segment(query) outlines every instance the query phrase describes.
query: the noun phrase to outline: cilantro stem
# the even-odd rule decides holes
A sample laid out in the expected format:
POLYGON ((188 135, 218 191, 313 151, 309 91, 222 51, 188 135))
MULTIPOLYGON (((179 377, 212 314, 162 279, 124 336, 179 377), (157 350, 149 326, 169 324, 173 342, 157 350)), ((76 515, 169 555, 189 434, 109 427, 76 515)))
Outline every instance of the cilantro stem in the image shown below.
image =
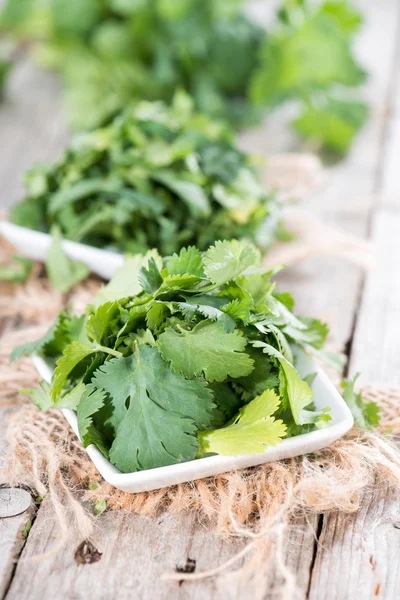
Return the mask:
POLYGON ((108 348, 98 344, 97 346, 96 344, 96 350, 104 352, 109 354, 117 358, 121 358, 123 356, 122 353, 117 351, 113 349, 108 348))

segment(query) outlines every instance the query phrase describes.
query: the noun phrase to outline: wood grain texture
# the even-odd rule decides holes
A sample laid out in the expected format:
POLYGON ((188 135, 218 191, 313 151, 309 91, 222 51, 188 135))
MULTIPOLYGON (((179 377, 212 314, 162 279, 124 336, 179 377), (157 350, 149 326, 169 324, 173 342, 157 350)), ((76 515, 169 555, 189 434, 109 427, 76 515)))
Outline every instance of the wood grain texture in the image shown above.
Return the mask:
MULTIPOLYGON (((35 510, 33 502, 23 512, 17 515, 4 518, 0 518, 0 598, 3 598, 13 577, 16 563, 26 541, 22 536, 22 532, 28 521, 34 516, 35 510)), ((5 439, 7 418, 13 408, 0 406, 0 456, 4 456, 6 449, 5 439)), ((0 478, 0 493, 2 485, 6 485, 6 482, 0 478)), ((13 504, 12 496, 8 503, 13 504)), ((14 492, 10 490, 11 495, 14 492)))
POLYGON ((377 497, 371 493, 365 497, 362 507, 357 516, 340 514, 326 518, 319 542, 319 547, 314 568, 309 596, 310 600, 347 600, 351 598, 369 599, 380 598, 387 600, 396 600, 399 595, 400 562, 398 558, 400 551, 400 532, 397 528, 400 518, 400 509, 398 500, 377 497))
MULTIPOLYGON (((250 596, 237 580, 221 577, 191 584, 161 581, 160 575, 186 565, 189 558, 194 561, 197 573, 212 568, 229 558, 241 547, 241 542, 225 540, 213 534, 205 523, 199 524, 192 515, 183 514, 151 519, 120 513, 107 513, 99 519, 94 544, 102 554, 99 562, 77 566, 73 555, 81 541, 72 530, 63 552, 32 565, 32 557, 50 551, 57 539, 58 533, 52 508, 46 501, 39 511, 11 584, 7 599, 48 600, 57 595, 68 600, 86 600, 88 595, 105 600, 110 598, 167 599, 245 599, 250 596)), ((398 531, 392 526, 400 517, 392 500, 367 498, 359 515, 334 515, 323 519, 317 554, 314 558, 317 517, 309 523, 302 521, 286 540, 286 563, 296 570, 300 594, 318 600, 379 597, 392 598, 398 569, 396 563, 390 575, 386 566, 398 549, 398 531), (392 550, 390 557, 384 541, 386 535, 392 550)), ((399 3, 394 0, 359 2, 367 17, 366 29, 360 38, 359 53, 371 75, 367 93, 372 106, 371 120, 360 136, 346 162, 330 165, 326 187, 305 202, 305 206, 334 225, 363 236, 368 233, 371 210, 376 203, 386 146, 384 142, 396 49, 395 44, 399 3)), ((64 142, 65 134, 60 115, 59 100, 52 80, 45 76, 46 84, 37 84, 37 76, 25 64, 21 66, 12 83, 18 110, 9 105, 7 118, 0 112, 1 150, 0 167, 7 203, 15 201, 21 190, 18 183, 19 173, 35 158, 52 156, 64 142), (32 98, 20 99, 21 87, 29 81, 32 98), (41 112, 32 124, 32 104, 41 112), (26 131, 32 143, 26 150, 26 131), (32 100, 37 92, 41 100, 32 100)), ((280 284, 294 292, 299 312, 325 318, 330 322, 336 339, 342 343, 350 343, 362 289, 363 276, 359 269, 338 260, 322 258, 310 260, 287 271, 280 284)), ((380 329, 381 309, 395 310, 395 305, 387 305, 386 295, 376 290, 376 283, 382 283, 384 273, 373 271, 365 288, 353 346, 352 371, 365 365, 370 372, 366 334, 371 317, 381 344, 392 340, 392 332, 380 329)), ((282 124, 287 115, 282 114, 266 122, 265 128, 242 136, 242 145, 266 154, 301 149, 301 142, 282 124)), ((384 246, 379 263, 384 263, 394 241, 384 241, 388 216, 382 214, 374 225, 373 237, 384 246)), ((279 584, 272 572, 259 592, 273 598, 279 584)), ((386 290, 398 295, 398 275, 386 290)), ((392 114, 392 127, 398 126, 392 114)))
POLYGON ((376 256, 376 263, 374 268, 367 279, 363 295, 354 338, 350 367, 351 373, 361 372, 361 380, 392 385, 400 385, 400 233, 400 213, 390 208, 381 208, 374 216, 372 226, 372 237, 374 244, 376 256))
POLYGON ((7 207, 21 199, 23 192, 22 176, 24 172, 38 162, 48 160, 55 160, 59 155, 67 139, 65 124, 62 114, 58 85, 54 77, 35 69, 29 61, 21 60, 17 64, 8 81, 5 99, 0 106, 0 175, 1 187, 0 210, 4 211, 7 207))
MULTIPOLYGON (((396 149, 395 140, 399 134, 400 121, 393 109, 393 92, 399 79, 399 52, 395 44, 391 67, 392 76, 387 83, 386 101, 382 131, 379 166, 375 174, 375 209, 370 215, 372 239, 376 255, 375 266, 367 276, 355 325, 354 337, 351 344, 350 374, 361 371, 362 380, 370 382, 400 385, 400 314, 399 235, 400 215, 393 200, 398 194, 399 186, 392 173, 396 149)), ((392 498, 380 496, 379 489, 366 495, 362 500, 361 510, 355 515, 333 514, 324 519, 311 581, 309 599, 314 600, 346 600, 353 597, 395 599, 399 597, 398 586, 400 571, 399 551, 400 533, 398 526, 400 518, 399 497, 392 498)), ((399 25, 399 13, 392 27, 399 25)))

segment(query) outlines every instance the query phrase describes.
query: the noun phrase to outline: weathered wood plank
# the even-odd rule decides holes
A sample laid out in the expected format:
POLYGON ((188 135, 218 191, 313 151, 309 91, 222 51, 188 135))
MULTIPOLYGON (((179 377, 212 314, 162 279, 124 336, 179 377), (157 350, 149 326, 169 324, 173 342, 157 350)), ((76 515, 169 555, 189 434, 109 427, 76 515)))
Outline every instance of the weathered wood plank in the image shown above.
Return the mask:
MULTIPOLYGON (((2 599, 13 577, 16 561, 20 554, 25 543, 25 539, 22 535, 22 532, 27 523, 32 517, 35 510, 32 501, 27 508, 18 514, 16 509, 11 510, 10 504, 12 504, 13 490, 10 490, 11 498, 9 499, 1 496, 2 489, 1 485, 7 485, 0 477, 0 514, 5 516, 0 516, 0 597, 2 599)), ((11 407, 0 407, 0 456, 4 456, 6 449, 5 438, 7 417, 12 409, 11 407)))
POLYGON ((22 177, 24 172, 36 162, 56 159, 64 146, 67 136, 58 91, 58 84, 53 76, 33 68, 31 63, 21 60, 12 72, 7 87, 6 96, 0 107, 0 130, 1 134, 0 155, 0 177, 2 192, 0 202, 0 209, 3 210, 21 198, 23 193, 22 177))
MULTIPOLYGON (((88 593, 105 599, 117 594, 121 598, 174 598, 179 597, 202 598, 246 598, 245 591, 238 585, 229 586, 225 577, 196 584, 160 582, 159 575, 186 564, 188 557, 196 561, 196 570, 201 571, 214 567, 237 551, 238 546, 214 536, 202 525, 196 524, 191 516, 183 514, 155 521, 122 514, 106 514, 100 519, 95 543, 103 554, 99 563, 77 566, 72 557, 80 540, 72 534, 63 553, 44 560, 36 570, 27 559, 52 547, 57 534, 54 524, 54 514, 46 503, 40 510, 12 583, 8 598, 25 598, 45 600, 54 597, 55 590, 62 596, 75 599, 86 598, 88 593)), ((384 7, 376 0, 362 6, 368 13, 370 22, 363 36, 360 48, 373 75, 369 89, 373 110, 372 120, 360 137, 347 161, 330 169, 329 186, 307 202, 307 206, 328 218, 330 223, 340 225, 354 233, 366 234, 368 213, 373 201, 381 135, 384 121, 384 94, 390 75, 390 66, 395 27, 396 2, 386 2, 384 7)), ((331 321, 335 335, 342 343, 350 340, 361 280, 359 270, 340 261, 317 259, 290 270, 283 281, 297 296, 299 311, 326 317, 331 321)), ((288 562, 296 566, 300 591, 306 594, 314 550, 313 537, 317 527, 314 521, 308 529, 301 530, 295 540, 288 540, 288 562)), ((289 133, 285 137, 277 130, 279 119, 268 122, 266 129, 252 140, 253 149, 259 149, 266 153, 298 148, 298 141, 289 133)), ((9 196, 17 197, 15 175, 9 196)), ((332 590, 337 580, 332 578, 325 589, 332 590)), ((271 578, 268 583, 271 592, 277 584, 271 578)), ((51 116, 53 112, 51 101, 47 106, 51 116)))
MULTIPOLYGON (((387 87, 386 120, 382 131, 381 160, 376 176, 375 196, 379 207, 372 216, 372 238, 376 251, 376 265, 367 278, 356 323, 350 358, 350 375, 360 370, 364 381, 397 385, 400 381, 399 369, 400 337, 400 280, 398 269, 400 215, 397 211, 398 184, 394 175, 393 166, 397 158, 396 150, 400 136, 400 122, 397 114, 400 107, 396 103, 396 110, 393 114, 393 93, 398 83, 399 47, 392 59, 393 77, 387 87)), ((381 497, 379 490, 364 496, 360 512, 355 515, 332 515, 324 520, 310 587, 310 600, 337 599, 344 600, 350 597, 394 599, 398 597, 398 582, 400 567, 398 547, 400 543, 398 524, 400 517, 398 498, 381 497)), ((400 22, 397 16, 396 25, 400 22)))
POLYGON ((377 497, 371 493, 364 500, 363 505, 356 517, 342 513, 326 519, 319 541, 319 548, 315 564, 309 598, 313 600, 346 600, 350 598, 382 598, 389 600, 398 598, 398 584, 400 573, 400 562, 398 558, 400 550, 400 534, 396 527, 400 518, 399 502, 377 497))
MULTIPOLYGON (((363 598, 376 596, 391 600, 398 597, 398 581, 400 569, 399 551, 400 541, 398 526, 400 519, 399 498, 384 498, 378 494, 364 497, 361 511, 355 515, 333 515, 324 520, 311 586, 310 599, 320 600, 336 598, 340 600, 356 596, 363 598), (334 579, 337 584, 334 597, 328 593, 334 579)), ((383 208, 375 215, 372 232, 377 254, 377 262, 366 283, 356 328, 350 365, 351 375, 360 370, 365 381, 396 385, 400 385, 400 278, 397 258, 400 254, 400 241, 398 233, 400 225, 400 214, 389 208, 383 208)))
POLYGON ((375 215, 372 227, 372 234, 376 255, 376 265, 367 279, 358 317, 351 359, 351 373, 360 371, 362 380, 370 382, 385 383, 392 385, 400 385, 400 270, 399 266, 400 246, 400 213, 390 208, 382 208, 375 215))

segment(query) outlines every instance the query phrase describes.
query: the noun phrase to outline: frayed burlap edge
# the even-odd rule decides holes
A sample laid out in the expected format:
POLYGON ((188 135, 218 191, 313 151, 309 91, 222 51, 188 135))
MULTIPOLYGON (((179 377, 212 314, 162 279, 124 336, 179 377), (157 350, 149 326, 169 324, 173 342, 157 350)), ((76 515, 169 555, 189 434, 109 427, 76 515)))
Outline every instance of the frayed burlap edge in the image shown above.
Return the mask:
POLYGON ((281 461, 150 492, 130 494, 117 490, 102 480, 77 438, 60 412, 53 410, 42 413, 26 402, 11 416, 8 428, 9 458, 5 460, 4 473, 10 484, 24 484, 52 502, 60 531, 58 542, 48 553, 54 553, 63 547, 73 524, 82 540, 89 540, 94 532, 95 519, 90 510, 90 502, 106 501, 108 510, 123 510, 148 517, 191 510, 216 533, 246 540, 241 550, 225 564, 218 565, 212 571, 190 575, 171 573, 164 576, 173 579, 195 579, 217 575, 227 569, 233 569, 257 588, 263 573, 272 568, 282 583, 281 596, 293 597, 296 587, 294 575, 288 570, 284 560, 284 537, 293 520, 300 516, 338 511, 353 513, 359 509, 363 494, 369 491, 389 493, 400 491, 400 454, 390 439, 400 436, 400 419, 399 415, 400 389, 365 386, 363 392, 365 398, 380 403, 382 414, 381 431, 371 432, 355 428, 334 444, 318 453, 281 461))
MULTIPOLYGON (((62 307, 71 304, 76 311, 81 311, 99 285, 99 280, 90 279, 68 296, 63 296, 51 289, 40 265, 36 265, 26 286, 2 285, 0 293, 0 316, 7 323, 0 350, 0 404, 23 402, 10 418, 8 430, 9 454, 4 460, 4 473, 10 484, 26 484, 52 503, 60 529, 58 543, 48 551, 52 554, 63 547, 73 521, 80 536, 86 541, 93 535, 94 518, 90 510, 90 501, 106 502, 109 510, 125 510, 150 517, 163 512, 194 511, 218 533, 242 538, 248 542, 239 553, 210 572, 190 575, 181 573, 165 576, 181 580, 212 576, 232 566, 250 582, 255 583, 254 591, 265 589, 259 583, 271 567, 282 581, 281 595, 293 597, 297 582, 283 560, 285 534, 297 514, 318 513, 334 510, 353 512, 357 510, 363 493, 369 489, 397 489, 400 481, 400 464, 397 452, 390 442, 377 433, 354 430, 341 440, 314 457, 305 456, 146 493, 131 495, 114 489, 101 479, 86 453, 60 413, 53 411, 43 414, 17 396, 19 388, 33 386, 39 379, 29 359, 22 359, 17 365, 9 366, 8 357, 14 345, 39 337, 45 330, 62 307), (96 490, 89 490, 89 482, 98 482, 96 490), (26 326, 19 330, 21 321, 26 326)), ((287 207, 284 219, 286 228, 298 234, 293 242, 276 246, 265 258, 265 265, 281 263, 292 264, 311 256, 329 254, 342 257, 365 267, 369 267, 371 252, 368 244, 325 225, 304 211, 287 207)), ((265 184, 271 189, 278 189, 283 202, 309 194, 322 180, 321 164, 308 155, 285 155, 270 158, 265 184)), ((382 404, 384 416, 383 423, 395 433, 400 431, 396 409, 400 394, 398 390, 384 390, 374 387, 365 392, 382 404)), ((0 244, 0 255, 3 263, 9 259, 11 249, 5 244, 0 244)))

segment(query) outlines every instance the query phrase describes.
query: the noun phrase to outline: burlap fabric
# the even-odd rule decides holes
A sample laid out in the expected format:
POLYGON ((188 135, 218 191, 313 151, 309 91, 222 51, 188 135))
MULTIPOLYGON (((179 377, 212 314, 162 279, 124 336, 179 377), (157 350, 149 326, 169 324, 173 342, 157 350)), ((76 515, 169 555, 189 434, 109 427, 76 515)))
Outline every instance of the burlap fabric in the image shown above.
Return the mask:
MULTIPOLYGON (((382 414, 380 431, 368 432, 355 428, 339 441, 315 455, 286 460, 147 493, 127 494, 114 489, 102 480, 79 442, 60 412, 52 410, 42 414, 19 393, 19 389, 33 387, 39 378, 30 360, 26 358, 11 366, 9 356, 14 346, 39 337, 46 329, 63 305, 71 305, 80 312, 101 283, 93 277, 68 296, 62 296, 51 289, 40 265, 36 265, 26 286, 2 285, 0 289, 0 316, 3 333, 0 346, 0 405, 10 404, 7 434, 9 448, 7 456, 3 457, 3 475, 10 484, 24 484, 52 503, 60 529, 59 543, 49 551, 55 552, 63 547, 72 523, 83 540, 91 539, 95 527, 101 527, 101 517, 95 517, 92 511, 93 501, 105 503, 108 510, 124 510, 151 517, 164 512, 193 511, 219 535, 242 537, 247 541, 242 550, 226 564, 218 566, 208 573, 165 575, 179 580, 212 576, 226 569, 235 570, 253 586, 254 592, 265 589, 263 582, 272 568, 281 583, 279 595, 293 598, 296 586, 295 578, 284 564, 284 538, 299 516, 332 511, 357 512, 364 493, 378 490, 387 494, 400 489, 400 456, 394 444, 395 437, 400 435, 400 389, 374 385, 363 387, 364 397, 380 403, 382 414)), ((353 259, 364 266, 370 262, 368 246, 304 216, 291 212, 287 218, 298 234, 296 243, 279 246, 266 259, 267 263, 292 263, 314 254, 330 253, 353 259)), ((273 187, 288 179, 278 169, 276 177, 268 182, 273 187)), ((1 262, 9 260, 11 249, 3 244, 0 248, 1 262)), ((306 176, 301 189, 310 184, 306 176)), ((298 166, 291 164, 294 174, 298 166)))

